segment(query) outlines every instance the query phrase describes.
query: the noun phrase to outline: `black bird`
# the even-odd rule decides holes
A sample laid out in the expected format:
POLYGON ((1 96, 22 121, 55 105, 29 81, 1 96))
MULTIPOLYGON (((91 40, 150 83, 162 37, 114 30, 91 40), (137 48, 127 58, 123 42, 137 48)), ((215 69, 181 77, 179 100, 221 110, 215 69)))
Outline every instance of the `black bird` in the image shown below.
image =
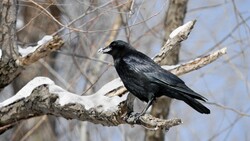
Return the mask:
POLYGON ((209 114, 211 111, 195 99, 206 101, 206 98, 195 92, 185 85, 184 81, 183 81, 178 77, 170 72, 163 69, 150 58, 144 54, 134 49, 130 44, 120 40, 112 42, 109 46, 99 49, 99 52, 109 54, 113 57, 114 61, 114 65, 116 70, 118 74, 128 91, 141 100, 147 102, 146 106, 143 110, 138 116, 138 117, 144 114, 155 99, 163 95, 183 101, 200 113, 209 114))

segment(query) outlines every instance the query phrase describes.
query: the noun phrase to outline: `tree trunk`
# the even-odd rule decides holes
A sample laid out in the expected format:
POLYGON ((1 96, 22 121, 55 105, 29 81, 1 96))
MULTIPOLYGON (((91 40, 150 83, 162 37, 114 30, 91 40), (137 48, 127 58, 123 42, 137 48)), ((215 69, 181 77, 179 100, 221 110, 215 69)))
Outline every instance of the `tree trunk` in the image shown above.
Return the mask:
POLYGON ((2 55, 0 59, 0 90, 9 84, 20 72, 20 68, 16 65, 15 60, 17 58, 16 33, 16 21, 17 5, 17 1, 15 0, 2 0, 0 6, 0 49, 2 53, 2 55))
MULTIPOLYGON (((169 38, 169 34, 175 29, 179 26, 182 25, 185 17, 187 6, 187 4, 188 0, 170 0, 169 3, 169 7, 166 14, 164 23, 165 29, 165 37, 163 43, 164 45, 169 38)), ((160 97, 154 104, 153 102, 151 113, 153 116, 166 119, 168 117, 171 101, 171 99, 167 97, 160 97)), ((174 65, 178 63, 179 59, 179 55, 180 45, 178 45, 173 48, 160 63, 160 65, 174 65)), ((145 139, 147 141, 164 141, 165 131, 166 130, 160 130, 154 131, 146 130, 145 139)))

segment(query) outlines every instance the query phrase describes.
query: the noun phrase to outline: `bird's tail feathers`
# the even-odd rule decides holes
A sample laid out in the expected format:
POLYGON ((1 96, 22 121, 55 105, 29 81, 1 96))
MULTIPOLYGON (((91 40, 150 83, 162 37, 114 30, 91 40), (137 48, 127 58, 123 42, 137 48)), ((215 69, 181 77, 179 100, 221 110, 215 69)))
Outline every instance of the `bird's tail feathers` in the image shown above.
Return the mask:
POLYGON ((175 89, 181 92, 182 93, 188 94, 189 97, 190 95, 190 97, 204 101, 208 100, 207 99, 201 95, 195 92, 184 84, 178 84, 178 87, 173 87, 173 89, 175 89))
POLYGON ((193 98, 188 95, 184 94, 182 94, 182 100, 197 111, 203 114, 210 114, 210 110, 199 102, 193 98))

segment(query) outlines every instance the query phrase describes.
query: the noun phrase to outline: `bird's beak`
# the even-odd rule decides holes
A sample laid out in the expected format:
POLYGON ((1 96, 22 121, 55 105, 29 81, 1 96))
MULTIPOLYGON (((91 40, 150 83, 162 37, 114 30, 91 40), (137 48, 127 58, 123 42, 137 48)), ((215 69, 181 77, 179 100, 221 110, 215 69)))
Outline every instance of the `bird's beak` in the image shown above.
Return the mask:
POLYGON ((111 49, 108 45, 107 47, 100 48, 98 51, 98 53, 109 53, 107 52, 111 51, 111 49))

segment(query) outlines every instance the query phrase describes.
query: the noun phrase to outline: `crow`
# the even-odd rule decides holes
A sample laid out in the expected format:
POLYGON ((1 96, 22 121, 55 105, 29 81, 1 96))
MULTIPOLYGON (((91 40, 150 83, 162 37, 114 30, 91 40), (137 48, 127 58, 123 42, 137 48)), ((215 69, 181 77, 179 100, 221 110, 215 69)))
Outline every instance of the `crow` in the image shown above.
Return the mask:
POLYGON ((114 63, 115 68, 118 74, 127 90, 142 101, 147 102, 147 104, 141 113, 138 114, 137 117, 144 115, 147 110, 151 105, 156 98, 164 95, 165 96, 183 101, 197 111, 203 114, 209 114, 211 111, 195 99, 203 101, 207 100, 206 98, 195 92, 185 85, 184 81, 175 75, 168 71, 163 69, 157 64, 149 57, 133 48, 130 44, 121 40, 117 40, 112 42, 109 46, 99 49, 98 52, 111 55, 113 57, 114 63))

